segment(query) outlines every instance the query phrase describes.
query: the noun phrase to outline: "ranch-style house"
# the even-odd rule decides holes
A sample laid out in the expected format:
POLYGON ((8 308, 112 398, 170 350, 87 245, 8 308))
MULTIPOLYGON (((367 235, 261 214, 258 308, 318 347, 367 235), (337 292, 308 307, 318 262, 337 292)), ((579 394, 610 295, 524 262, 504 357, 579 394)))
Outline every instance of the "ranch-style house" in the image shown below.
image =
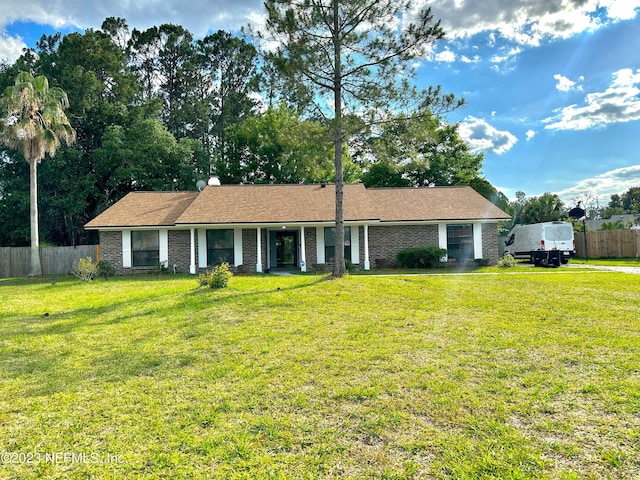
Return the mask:
MULTIPOLYGON (((309 185, 222 185, 206 186, 200 191, 166 192, 132 192, 85 225, 86 229, 99 230, 101 259, 110 262, 120 274, 148 271, 162 265, 171 271, 196 273, 224 260, 240 272, 262 272, 279 269, 307 271, 328 271, 331 267, 335 249, 335 184, 314 184, 309 185)), ((366 188, 361 184, 344 184, 345 259, 360 269, 391 266, 400 250, 410 247, 434 245, 446 249, 448 261, 462 264, 478 259, 487 259, 491 265, 498 261, 497 223, 510 219, 508 215, 469 187, 397 188, 366 188)))

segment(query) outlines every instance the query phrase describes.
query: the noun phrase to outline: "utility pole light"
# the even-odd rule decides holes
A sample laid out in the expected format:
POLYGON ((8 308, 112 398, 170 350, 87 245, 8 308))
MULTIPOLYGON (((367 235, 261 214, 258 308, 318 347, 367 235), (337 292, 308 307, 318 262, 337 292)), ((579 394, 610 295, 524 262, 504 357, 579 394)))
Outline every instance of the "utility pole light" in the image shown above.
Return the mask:
POLYGON ((569 216, 570 218, 575 220, 582 221, 583 225, 583 230, 585 253, 585 261, 588 261, 588 253, 586 233, 586 214, 585 210, 580 207, 581 201, 578 201, 577 206, 571 210, 570 209, 569 216))

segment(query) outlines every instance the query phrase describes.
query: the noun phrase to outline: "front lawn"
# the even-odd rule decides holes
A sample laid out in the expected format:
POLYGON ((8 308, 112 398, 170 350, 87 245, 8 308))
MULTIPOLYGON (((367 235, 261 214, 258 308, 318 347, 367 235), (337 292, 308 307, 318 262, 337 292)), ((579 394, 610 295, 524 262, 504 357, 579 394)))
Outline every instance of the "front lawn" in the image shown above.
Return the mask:
POLYGON ((223 478, 522 479, 638 478, 640 474, 640 276, 564 269, 530 273, 376 277, 352 276, 330 282, 314 275, 234 277, 226 290, 197 289, 194 278, 155 275, 82 283, 74 278, 0 281, 0 478, 22 479, 223 478))

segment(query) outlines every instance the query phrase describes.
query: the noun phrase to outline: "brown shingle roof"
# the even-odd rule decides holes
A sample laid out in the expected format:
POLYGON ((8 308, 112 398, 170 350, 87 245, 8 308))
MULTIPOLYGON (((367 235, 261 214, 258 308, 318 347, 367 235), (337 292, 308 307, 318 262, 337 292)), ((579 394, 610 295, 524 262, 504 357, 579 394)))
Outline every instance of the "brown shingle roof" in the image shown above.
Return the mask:
MULTIPOLYGON (((335 185, 305 185, 225 185, 205 188, 178 220, 178 224, 241 223, 323 222, 329 222, 335 220, 335 185)), ((348 221, 378 218, 372 211, 367 191, 362 184, 344 185, 344 218, 348 221)))
POLYGON ((381 221, 423 221, 446 220, 506 220, 512 218, 470 187, 463 186, 461 187, 406 188, 391 188, 371 189, 367 190, 381 221))
MULTIPOLYGON (((335 185, 225 185, 208 187, 201 192, 134 192, 129 194, 106 211, 88 223, 85 228, 228 224, 253 224, 312 222, 332 222, 335 218, 335 185)), ((455 220, 506 220, 511 217, 469 187, 401 188, 367 189, 361 184, 344 185, 344 221, 366 221, 397 222, 455 220)))
POLYGON ((84 228, 126 227, 149 226, 174 226, 178 218, 197 196, 199 192, 131 192, 101 214, 86 224, 84 228))

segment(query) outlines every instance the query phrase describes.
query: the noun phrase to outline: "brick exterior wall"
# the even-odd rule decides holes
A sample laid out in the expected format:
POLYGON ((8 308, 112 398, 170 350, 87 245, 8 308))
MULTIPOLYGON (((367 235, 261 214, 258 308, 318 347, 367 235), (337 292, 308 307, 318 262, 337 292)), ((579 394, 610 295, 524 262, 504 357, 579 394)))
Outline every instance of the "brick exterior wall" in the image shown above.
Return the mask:
MULTIPOLYGON (((245 273, 256 272, 257 248, 257 229, 242 229, 243 264, 239 269, 240 272, 245 273)), ((263 250, 264 248, 264 242, 263 245, 263 250)))
POLYGON ((313 265, 317 263, 317 250, 316 227, 304 227, 305 242, 306 260, 307 271, 313 271, 313 265))
MULTIPOLYGON (((107 261, 114 267, 117 275, 123 275, 135 273, 156 272, 159 267, 145 267, 123 268, 122 235, 122 231, 100 231, 100 259, 107 261)), ((173 273, 173 267, 175 264, 177 273, 189 273, 190 265, 190 230, 168 230, 168 270, 173 273)))
POLYGON ((168 268, 171 273, 175 264, 176 267, 176 273, 189 273, 190 269, 190 230, 169 230, 168 235, 168 268))
MULTIPOLYGON (((116 274, 121 275, 125 273, 125 270, 122 265, 122 231, 99 231, 100 245, 100 260, 107 261, 114 267, 116 274)), ((127 269, 127 273, 129 273, 131 269, 127 269)))
POLYGON ((497 224, 493 223, 494 224, 482 224, 482 240, 483 258, 488 259, 490 265, 498 264, 499 256, 498 231, 497 224))
MULTIPOLYGON (((396 259, 397 253, 401 250, 407 248, 423 246, 438 246, 438 225, 397 225, 395 226, 369 226, 369 248, 371 267, 374 268, 379 265, 386 264, 394 264, 396 259)), ((360 258, 364 259, 364 253, 360 258)), ((364 238, 361 243, 364 244, 364 238)))

